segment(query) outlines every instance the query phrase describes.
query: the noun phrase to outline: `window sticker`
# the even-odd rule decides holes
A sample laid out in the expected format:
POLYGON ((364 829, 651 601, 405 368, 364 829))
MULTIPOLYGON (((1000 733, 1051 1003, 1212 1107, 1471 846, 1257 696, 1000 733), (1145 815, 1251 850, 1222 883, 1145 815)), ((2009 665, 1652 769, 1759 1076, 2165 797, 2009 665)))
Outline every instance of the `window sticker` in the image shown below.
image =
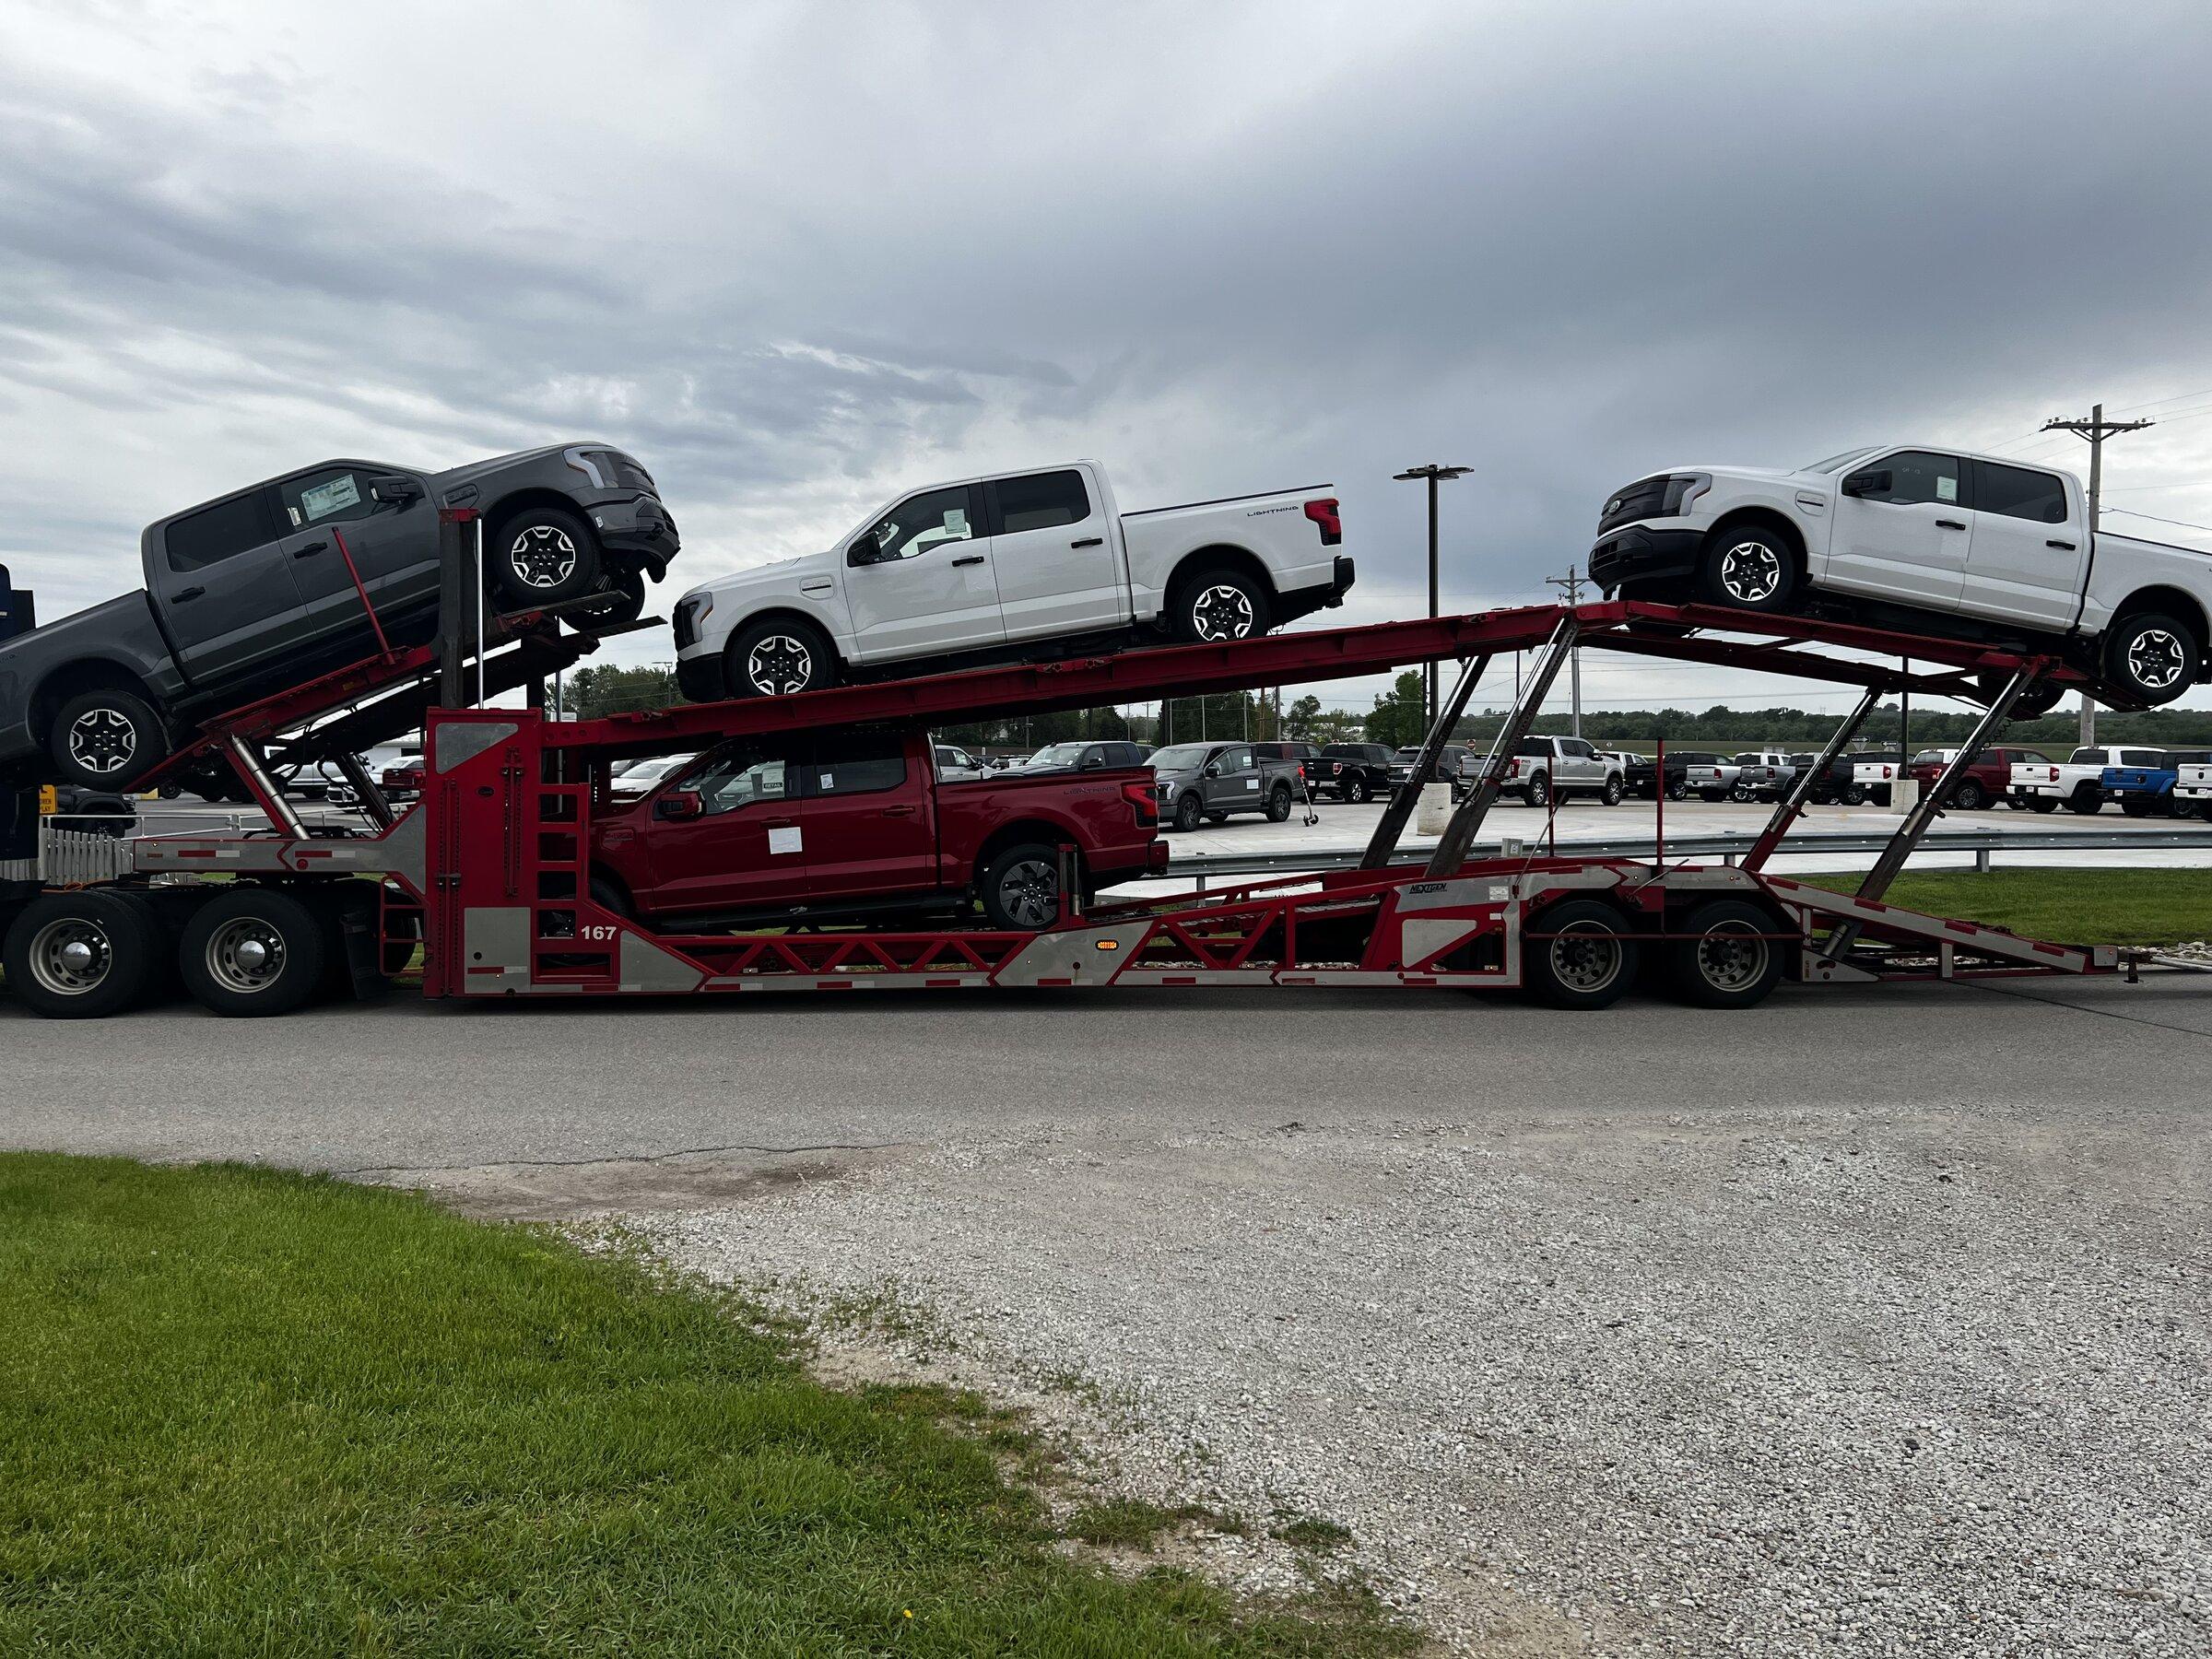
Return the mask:
POLYGON ((302 490, 300 496, 301 506, 310 523, 336 512, 358 505, 360 500, 359 488, 352 475, 348 474, 324 484, 302 490))
POLYGON ((943 522, 945 529, 954 536, 966 537, 969 534, 967 514, 964 509, 952 509, 946 512, 943 522))
POLYGON ((802 829, 796 826, 771 828, 769 833, 769 851, 771 855, 796 853, 803 852, 802 829))
POLYGON ((824 771, 819 774, 818 787, 826 791, 835 789, 833 772, 824 771))
POLYGON ((1959 479, 1955 477, 1939 476, 1936 479, 1937 500, 1946 502, 1956 502, 1959 492, 1959 479))

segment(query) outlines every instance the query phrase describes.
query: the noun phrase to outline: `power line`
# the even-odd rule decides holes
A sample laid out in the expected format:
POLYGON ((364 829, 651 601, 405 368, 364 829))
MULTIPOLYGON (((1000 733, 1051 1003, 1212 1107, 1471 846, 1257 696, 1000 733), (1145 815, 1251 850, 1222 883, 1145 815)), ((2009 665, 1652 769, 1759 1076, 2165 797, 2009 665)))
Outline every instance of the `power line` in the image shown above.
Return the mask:
POLYGON ((2158 523, 2211 532, 2212 526, 2190 521, 2174 520, 2123 508, 2110 510, 2116 513, 2141 518, 2158 523))

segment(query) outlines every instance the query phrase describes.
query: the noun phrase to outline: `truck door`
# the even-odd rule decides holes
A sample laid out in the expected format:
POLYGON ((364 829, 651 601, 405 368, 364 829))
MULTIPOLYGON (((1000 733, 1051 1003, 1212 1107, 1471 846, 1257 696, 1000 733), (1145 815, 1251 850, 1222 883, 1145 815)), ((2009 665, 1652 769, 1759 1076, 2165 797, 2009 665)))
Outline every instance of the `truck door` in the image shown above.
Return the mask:
POLYGON ((1972 463, 1972 534, 1960 605, 1962 610, 2059 630, 2071 626, 2078 611, 2089 555, 2088 534, 2072 519, 2065 482, 2058 474, 1977 460, 1972 463))
POLYGON ((425 494, 401 506, 378 503, 370 493, 370 482, 391 469, 343 465, 301 474, 273 485, 277 523, 307 615, 307 629, 318 640, 358 634, 366 646, 373 633, 336 538, 341 534, 367 594, 388 629, 393 613, 434 605, 439 589, 438 543, 435 510, 425 494))
POLYGON ((965 485, 924 491, 907 498, 845 547, 843 577, 857 654, 864 661, 915 657, 999 643, 1005 636, 992 559, 992 544, 983 528, 982 491, 965 485))
POLYGON ((1938 610, 1958 610, 1973 533, 1965 494, 1965 468, 1959 457, 1928 452, 1900 451, 1868 461, 1846 476, 1837 502, 1826 580, 1830 585, 1938 610))
POLYGON ((641 907, 652 912, 739 910, 785 902, 805 888, 808 855, 789 793, 792 747, 804 738, 735 740, 715 749, 696 765, 680 772, 636 809, 644 820, 634 828, 611 820, 599 832, 611 852, 618 850, 618 835, 644 837, 646 856, 620 865, 641 907), (672 796, 687 792, 699 795, 702 815, 683 819, 663 816, 672 796))
POLYGON ((1249 744, 1225 747, 1217 757, 1218 776, 1206 781, 1208 808, 1218 811, 1250 809, 1264 804, 1258 763, 1249 744))
POLYGON ((861 729, 818 735, 801 770, 794 816, 806 843, 808 893, 825 898, 931 891, 939 886, 934 794, 926 767, 900 733, 861 729))
POLYGON ((993 556, 1006 639, 1015 640, 1113 628, 1129 618, 1129 601, 1112 531, 1081 471, 1073 468, 990 480, 985 487, 992 515, 993 556))
POLYGON ((150 590, 183 675, 195 685, 218 686, 241 680, 309 641, 300 595, 265 487, 260 487, 168 522, 146 551, 150 590))

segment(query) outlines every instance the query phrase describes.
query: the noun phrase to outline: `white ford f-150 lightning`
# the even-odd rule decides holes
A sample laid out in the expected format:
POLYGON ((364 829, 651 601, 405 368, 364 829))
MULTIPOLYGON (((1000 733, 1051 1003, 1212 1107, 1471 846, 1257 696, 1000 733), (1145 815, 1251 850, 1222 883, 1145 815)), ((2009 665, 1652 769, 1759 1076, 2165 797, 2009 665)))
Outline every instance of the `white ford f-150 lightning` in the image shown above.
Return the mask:
MULTIPOLYGON (((2212 553, 2090 530, 2085 491, 2072 474, 1940 448, 1888 445, 1858 448, 1793 471, 1720 466, 1673 469, 1627 485, 1605 502, 1589 571, 1607 594, 1665 601, 1686 598, 1761 612, 1823 611, 1961 637, 2053 651, 2096 678, 2100 696, 2122 707, 2168 703, 2207 677, 2212 640, 2212 553)), ((2023 716, 2049 709, 2061 692, 2047 683, 2014 707, 2023 716)))
POLYGON ((679 687, 692 700, 802 692, 853 678, 886 677, 1160 638, 1230 641, 1340 602, 1354 578, 1353 560, 1342 555, 1339 505, 1327 486, 1121 513, 1103 468, 1088 461, 1053 468, 947 482, 909 493, 873 515, 829 551, 747 570, 693 588, 674 610, 679 687))

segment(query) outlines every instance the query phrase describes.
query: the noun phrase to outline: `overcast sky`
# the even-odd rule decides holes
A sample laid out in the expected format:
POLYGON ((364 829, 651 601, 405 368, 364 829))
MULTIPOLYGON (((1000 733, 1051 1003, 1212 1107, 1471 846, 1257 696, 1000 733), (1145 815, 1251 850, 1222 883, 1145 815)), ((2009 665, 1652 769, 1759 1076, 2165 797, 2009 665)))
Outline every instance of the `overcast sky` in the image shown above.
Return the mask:
MULTIPOLYGON (((1446 606, 1530 602, 1586 547, 1610 488, 1670 463, 1795 464, 1863 441, 1924 439, 2080 465, 2077 441, 2032 436, 2044 417, 2136 405, 2163 423, 2108 451, 2108 506, 2212 524, 2212 36, 2200 4, 1915 6, 1021 5, 182 5, 0 4, 0 555, 51 616, 135 585, 137 528, 220 489, 340 453, 435 467, 558 438, 606 437, 646 459, 684 527, 685 555, 661 602, 710 573, 823 547, 894 493, 937 477, 1092 455, 1114 469, 1125 508, 1333 479, 1361 576, 1343 621, 1418 614, 1423 604, 1421 491, 1389 474, 1431 459, 1477 469, 1445 491, 1446 606)), ((1804 700, 1802 687, 1612 659, 1591 665, 1589 704, 1804 700)), ((2206 533, 2118 517, 2108 526, 2212 544, 2206 533)))

